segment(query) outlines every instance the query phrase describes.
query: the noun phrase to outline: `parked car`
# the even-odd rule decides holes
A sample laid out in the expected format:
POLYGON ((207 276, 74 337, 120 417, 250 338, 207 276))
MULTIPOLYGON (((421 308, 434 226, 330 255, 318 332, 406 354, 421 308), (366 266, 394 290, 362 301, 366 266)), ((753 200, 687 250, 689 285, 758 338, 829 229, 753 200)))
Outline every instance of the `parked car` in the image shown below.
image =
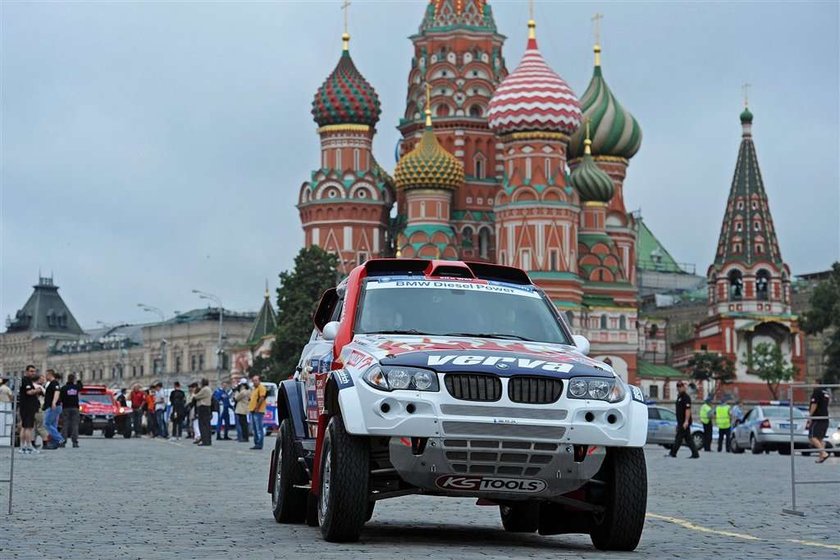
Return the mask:
POLYGON ((278 399, 279 431, 271 457, 269 485, 274 518, 279 522, 319 524, 324 538, 331 542, 356 541, 378 500, 415 494, 478 498, 480 503, 498 506, 503 527, 510 532, 550 534, 588 533, 598 550, 635 550, 644 526, 647 497, 647 482, 644 446, 648 419, 641 388, 627 385, 608 364, 586 357, 590 345, 584 337, 574 336, 550 299, 521 270, 492 264, 410 259, 374 259, 356 268, 336 287, 326 291, 315 313, 315 327, 322 334, 305 347, 297 377, 280 383, 278 399))
POLYGON ((80 435, 92 435, 95 430, 102 430, 104 438, 112 438, 117 431, 127 438, 131 438, 131 424, 129 420, 131 413, 131 409, 120 405, 116 400, 113 392, 105 386, 99 385, 86 385, 81 390, 79 394, 80 421, 79 430, 80 435))
MULTIPOLYGON (((651 444, 657 444, 661 445, 667 449, 671 449, 676 435, 677 420, 675 412, 666 408, 655 406, 648 406, 648 418, 647 439, 646 443, 651 444)), ((698 450, 703 450, 703 436, 704 438, 703 426, 699 423, 695 422, 691 424, 691 433, 694 440, 695 446, 698 450)), ((717 427, 713 427, 713 441, 717 441, 718 431, 717 427)))
MULTIPOLYGON (((759 454, 763 452, 777 451, 781 454, 790 454, 790 448, 791 412, 789 406, 771 405, 759 405, 750 410, 742 421, 734 427, 730 444, 730 450, 735 453, 742 453, 748 449, 754 454, 759 454)), ((793 408, 793 421, 794 443, 796 449, 809 449, 810 445, 806 425, 807 418, 805 413, 797 408, 793 408)))

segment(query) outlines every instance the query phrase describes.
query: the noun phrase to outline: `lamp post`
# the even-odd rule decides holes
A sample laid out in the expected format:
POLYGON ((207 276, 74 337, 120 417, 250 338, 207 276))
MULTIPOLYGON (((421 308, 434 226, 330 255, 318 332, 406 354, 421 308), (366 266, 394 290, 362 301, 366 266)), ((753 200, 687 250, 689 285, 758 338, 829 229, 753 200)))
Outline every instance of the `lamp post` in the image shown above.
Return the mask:
MULTIPOLYGON (((169 387, 168 376, 166 372, 166 339, 161 335, 160 353, 159 351, 160 359, 160 374, 169 387)), ((159 308, 141 303, 136 305, 144 311, 156 314, 160 317, 160 322, 161 326, 166 321, 164 312, 159 308)))
POLYGON ((220 298, 213 294, 194 289, 193 288, 192 293, 197 294, 199 298, 209 300, 214 302, 218 305, 219 313, 219 328, 217 354, 217 384, 220 384, 222 375, 223 343, 223 323, 224 307, 220 298))

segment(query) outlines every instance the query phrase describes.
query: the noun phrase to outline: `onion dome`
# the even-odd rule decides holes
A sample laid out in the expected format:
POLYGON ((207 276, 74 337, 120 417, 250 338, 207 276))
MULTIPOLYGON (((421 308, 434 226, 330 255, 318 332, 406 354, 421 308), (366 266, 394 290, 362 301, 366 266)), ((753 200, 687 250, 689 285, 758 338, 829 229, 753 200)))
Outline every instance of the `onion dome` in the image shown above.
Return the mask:
POLYGON ((564 80, 547 65, 537 46, 534 19, 528 22, 529 30, 529 39, 525 53, 518 67, 501 82, 491 99, 488 112, 489 126, 498 134, 527 131, 544 131, 571 134, 579 127, 581 120, 580 104, 574 93, 564 80))
POLYGON ((753 113, 746 106, 740 115, 740 120, 742 124, 752 124, 753 118, 753 113))
POLYGON ((432 188, 457 189, 464 182, 464 171, 463 164, 453 155, 440 145, 433 131, 430 108, 426 108, 426 125, 422 136, 416 147, 400 159, 395 169, 394 178, 397 189, 414 188, 432 188))
POLYGON ((312 114, 316 123, 320 126, 343 124, 361 124, 373 127, 377 124, 381 113, 379 97, 374 89, 357 69, 349 53, 349 36, 346 32, 343 36, 344 47, 338 64, 315 94, 312 106, 312 114))
MULTIPOLYGON (((595 54, 595 65, 592 79, 581 99, 583 118, 591 123, 592 141, 591 150, 597 156, 610 156, 631 159, 641 147, 642 131, 636 119, 616 99, 604 80, 600 63, 600 46, 596 44, 594 48, 595 54)), ((584 136, 579 130, 570 140, 568 150, 568 159, 580 158, 584 152, 584 136)))
POLYGON ((591 143, 588 131, 589 127, 587 122, 587 131, 584 143, 584 154, 580 163, 576 166, 571 175, 571 183, 578 191, 582 202, 595 202, 608 203, 614 194, 614 185, 612 179, 594 161, 591 154, 591 143))

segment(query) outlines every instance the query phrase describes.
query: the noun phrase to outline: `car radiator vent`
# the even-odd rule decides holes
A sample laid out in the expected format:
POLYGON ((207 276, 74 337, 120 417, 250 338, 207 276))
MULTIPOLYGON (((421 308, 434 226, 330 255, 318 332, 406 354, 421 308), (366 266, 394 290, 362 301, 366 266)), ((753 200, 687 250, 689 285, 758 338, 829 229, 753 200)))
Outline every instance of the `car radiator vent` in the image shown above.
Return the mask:
POLYGON ((456 399, 470 401, 491 402, 500 400, 502 391, 502 384, 498 377, 491 375, 479 375, 455 373, 445 375, 444 379, 444 383, 450 395, 456 399))
POLYGON ((515 376, 510 378, 508 385, 508 396, 510 400, 517 403, 532 404, 548 404, 556 402, 560 397, 563 386, 562 380, 542 377, 515 376))

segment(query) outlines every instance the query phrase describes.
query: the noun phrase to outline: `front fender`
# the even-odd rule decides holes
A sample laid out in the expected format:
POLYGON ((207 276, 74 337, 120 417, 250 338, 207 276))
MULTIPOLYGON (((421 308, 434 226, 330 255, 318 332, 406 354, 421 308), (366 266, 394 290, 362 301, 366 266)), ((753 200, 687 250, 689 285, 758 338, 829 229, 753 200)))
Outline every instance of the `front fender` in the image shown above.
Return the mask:
POLYGON ((279 387, 278 410, 278 425, 286 418, 290 419, 292 423, 294 434, 296 439, 302 439, 307 437, 304 401, 303 397, 304 391, 304 385, 302 382, 292 379, 281 382, 279 387))
POLYGON ((338 400, 340 411, 345 428, 348 433, 357 435, 366 434, 366 429, 361 407, 361 402, 352 378, 347 370, 336 370, 331 373, 331 379, 335 387, 338 391, 338 400))

